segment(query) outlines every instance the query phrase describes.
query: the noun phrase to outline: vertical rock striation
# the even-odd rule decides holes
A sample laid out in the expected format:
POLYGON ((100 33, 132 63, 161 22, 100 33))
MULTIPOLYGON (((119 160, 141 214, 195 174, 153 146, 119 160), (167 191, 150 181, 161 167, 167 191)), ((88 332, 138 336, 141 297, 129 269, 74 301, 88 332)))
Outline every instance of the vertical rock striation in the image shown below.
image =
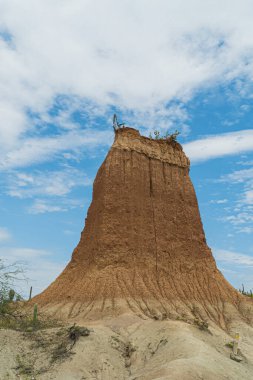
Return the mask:
POLYGON ((137 130, 130 128, 123 128, 116 131, 114 143, 99 170, 94 183, 92 200, 80 241, 74 251, 70 262, 60 276, 42 293, 35 298, 37 302, 69 317, 94 318, 131 311, 139 315, 170 317, 197 315, 210 318, 224 327, 226 324, 225 314, 230 311, 237 312, 242 297, 224 278, 218 269, 209 247, 207 246, 194 189, 189 176, 190 162, 177 142, 151 139, 141 136, 137 130))

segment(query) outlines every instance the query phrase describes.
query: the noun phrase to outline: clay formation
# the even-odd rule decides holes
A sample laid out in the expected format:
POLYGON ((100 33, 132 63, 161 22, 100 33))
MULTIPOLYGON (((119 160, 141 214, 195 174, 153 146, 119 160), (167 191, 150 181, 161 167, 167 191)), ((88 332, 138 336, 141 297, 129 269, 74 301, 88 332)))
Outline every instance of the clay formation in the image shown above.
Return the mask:
POLYGON ((59 315, 70 318, 91 319, 131 312, 140 316, 160 319, 167 318, 190 318, 210 319, 225 329, 228 315, 240 316, 239 310, 243 298, 225 279, 217 267, 211 251, 207 245, 194 189, 189 176, 190 163, 179 143, 172 141, 150 139, 140 135, 137 130, 130 128, 121 128, 115 131, 115 140, 94 181, 93 196, 79 244, 75 249, 70 262, 60 276, 42 293, 32 300, 59 315))

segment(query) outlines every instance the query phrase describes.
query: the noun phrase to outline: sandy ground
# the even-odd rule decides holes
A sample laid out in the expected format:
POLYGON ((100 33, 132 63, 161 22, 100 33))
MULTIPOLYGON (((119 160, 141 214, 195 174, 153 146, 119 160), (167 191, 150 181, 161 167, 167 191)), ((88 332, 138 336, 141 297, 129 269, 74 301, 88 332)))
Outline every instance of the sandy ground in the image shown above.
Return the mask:
MULTIPOLYGON (((225 345, 233 339, 222 330, 214 326, 210 326, 208 331, 202 331, 196 326, 180 321, 165 321, 143 320, 135 316, 126 315, 105 321, 90 322, 86 326, 92 330, 89 336, 80 338, 72 349, 73 353, 67 358, 60 358, 50 365, 50 353, 47 344, 34 344, 34 334, 24 334, 20 332, 8 330, 0 330, 0 380, 10 379, 73 380, 89 380, 93 379, 106 380, 120 379, 143 380, 161 380, 166 379, 193 380, 218 380, 253 379, 253 333, 252 328, 239 326, 239 330, 243 330, 240 346, 244 361, 238 363, 230 359, 231 348, 225 345), (36 373, 42 368, 46 369, 45 373, 36 373), (22 374, 23 369, 28 373, 22 374), (30 374, 29 367, 33 368, 30 374)), ((47 342, 53 342, 59 329, 49 329, 39 333, 41 337, 46 337, 47 342)))

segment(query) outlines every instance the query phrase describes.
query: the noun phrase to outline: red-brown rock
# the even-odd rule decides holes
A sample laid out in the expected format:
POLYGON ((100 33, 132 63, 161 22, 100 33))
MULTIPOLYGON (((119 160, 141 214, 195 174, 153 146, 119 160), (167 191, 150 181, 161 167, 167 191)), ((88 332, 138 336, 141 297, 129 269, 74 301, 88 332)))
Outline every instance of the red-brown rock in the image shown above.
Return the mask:
POLYGON ((242 297, 225 279, 217 267, 211 251, 207 245, 200 216, 195 192, 189 176, 190 163, 178 142, 152 139, 141 136, 138 131, 131 128, 123 128, 116 131, 114 142, 94 181, 93 196, 80 242, 74 251, 70 262, 62 273, 45 291, 35 298, 36 302, 69 317, 94 318, 131 311, 139 315, 160 318, 171 317, 190 318, 196 315, 202 318, 207 317, 226 327, 226 313, 236 313, 242 297))

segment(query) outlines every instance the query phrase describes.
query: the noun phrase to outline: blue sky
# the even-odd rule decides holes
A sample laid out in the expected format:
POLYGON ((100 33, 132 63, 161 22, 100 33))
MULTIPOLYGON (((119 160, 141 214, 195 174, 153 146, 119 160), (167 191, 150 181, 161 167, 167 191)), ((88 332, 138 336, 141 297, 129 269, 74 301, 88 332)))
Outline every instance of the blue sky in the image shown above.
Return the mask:
POLYGON ((195 187, 208 243, 212 249, 220 270, 235 287, 253 288, 253 250, 252 246, 253 220, 253 69, 252 13, 252 1, 209 1, 191 0, 171 1, 115 0, 36 1, 1 0, 0 5, 0 135, 1 140, 0 163, 0 257, 10 262, 23 260, 26 264, 29 281, 22 287, 25 295, 32 284, 36 293, 47 286, 66 265, 79 238, 91 197, 93 180, 113 141, 112 116, 114 112, 128 125, 139 129, 145 136, 157 128, 163 133, 177 129, 181 132, 179 139, 191 161, 191 177, 195 187))

